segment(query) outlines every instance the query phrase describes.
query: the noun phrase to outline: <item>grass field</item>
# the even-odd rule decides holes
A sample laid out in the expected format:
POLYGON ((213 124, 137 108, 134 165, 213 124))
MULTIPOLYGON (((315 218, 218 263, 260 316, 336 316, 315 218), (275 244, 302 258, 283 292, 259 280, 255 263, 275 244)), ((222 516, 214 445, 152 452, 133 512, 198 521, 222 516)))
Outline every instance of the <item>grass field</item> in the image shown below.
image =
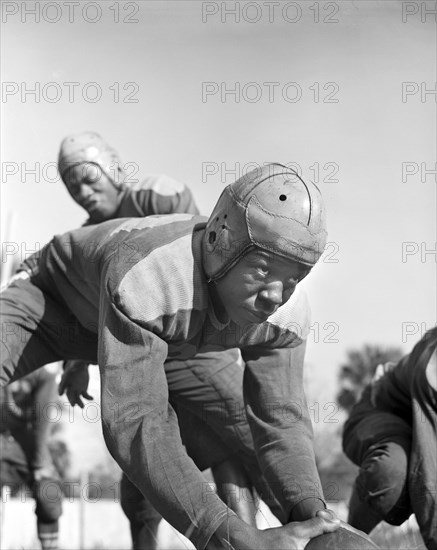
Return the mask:
POLYGON ((385 523, 380 524, 372 533, 372 538, 383 550, 426 550, 423 540, 419 532, 416 520, 412 515, 409 520, 402 525, 398 527, 391 526, 385 523))
MULTIPOLYGON (((72 503, 65 501, 64 511, 60 524, 60 550, 130 550, 129 525, 121 510, 119 503, 111 501, 72 503)), ((12 499, 2 505, 0 550, 38 550, 39 546, 36 535, 36 526, 32 499, 22 503, 19 499, 12 499)), ((419 533, 416 520, 412 517, 400 527, 395 527, 382 523, 371 534, 372 539, 384 550, 426 550, 419 533)), ((190 542, 165 522, 161 522, 158 535, 159 550, 195 550, 190 542)), ((280 524, 262 502, 257 518, 260 528, 274 527, 280 524)), ((338 503, 329 503, 330 508, 334 509, 339 517, 345 521, 347 514, 346 503, 338 503)))

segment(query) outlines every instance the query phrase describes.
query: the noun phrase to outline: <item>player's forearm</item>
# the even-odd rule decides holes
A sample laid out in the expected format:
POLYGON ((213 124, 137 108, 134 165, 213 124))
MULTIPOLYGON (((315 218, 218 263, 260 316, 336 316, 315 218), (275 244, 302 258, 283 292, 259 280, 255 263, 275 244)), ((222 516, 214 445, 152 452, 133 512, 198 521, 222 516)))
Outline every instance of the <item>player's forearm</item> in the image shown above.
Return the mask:
MULTIPOLYGON (((190 539, 197 548, 204 548, 210 538, 227 516, 232 513, 219 498, 185 452, 180 439, 176 414, 170 409, 167 414, 163 410, 147 411, 140 402, 138 406, 127 399, 125 407, 122 403, 102 401, 104 436, 110 452, 131 480, 148 498, 159 513, 176 529, 190 539), (107 418, 115 414, 115 418, 108 423, 107 418), (117 415, 121 421, 117 422, 117 415)), ((103 390, 107 394, 105 382, 103 380, 103 390)))
MULTIPOLYGON (((315 516, 317 511, 325 508, 320 479, 317 471, 311 437, 305 437, 305 430, 295 418, 293 428, 279 429, 268 425, 248 408, 247 410, 248 418, 254 438, 257 455, 267 482, 285 511, 284 521, 301 521, 315 516)), ((291 421, 291 408, 287 408, 287 414, 291 421)))
POLYGON ((158 512, 175 528, 190 539, 197 548, 204 548, 212 535, 230 512, 224 503, 219 499, 183 448, 176 414, 168 402, 168 389, 164 365, 168 352, 166 343, 154 334, 127 319, 112 303, 108 302, 101 312, 101 321, 99 365, 101 374, 102 416, 104 436, 109 450, 129 478, 151 502, 158 512))
POLYGON ((289 350, 273 350, 262 355, 245 354, 246 364, 244 384, 247 406, 247 416, 254 439, 256 452, 264 474, 274 493, 286 512, 287 521, 313 518, 317 511, 325 507, 321 485, 315 462, 311 422, 309 416, 304 394, 302 380, 303 359, 305 350, 304 346, 289 350))

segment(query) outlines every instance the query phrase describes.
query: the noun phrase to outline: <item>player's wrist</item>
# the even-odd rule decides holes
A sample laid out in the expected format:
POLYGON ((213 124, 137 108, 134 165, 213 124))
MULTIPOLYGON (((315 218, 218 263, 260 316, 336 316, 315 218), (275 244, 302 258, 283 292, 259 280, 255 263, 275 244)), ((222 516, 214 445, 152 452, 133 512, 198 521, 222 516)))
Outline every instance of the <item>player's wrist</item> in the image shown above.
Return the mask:
POLYGON ((326 510, 326 503, 320 498, 311 496, 302 500, 294 506, 290 514, 289 522, 296 521, 304 521, 312 518, 316 516, 318 512, 322 510, 326 510))
POLYGON ((207 546, 207 550, 222 550, 225 548, 233 548, 236 550, 262 550, 262 545, 259 544, 261 531, 240 520, 236 515, 232 514, 225 519, 212 536, 207 546))
POLYGON ((63 369, 64 371, 68 370, 69 372, 86 371, 88 368, 88 364, 86 361, 78 360, 68 360, 63 362, 63 369))

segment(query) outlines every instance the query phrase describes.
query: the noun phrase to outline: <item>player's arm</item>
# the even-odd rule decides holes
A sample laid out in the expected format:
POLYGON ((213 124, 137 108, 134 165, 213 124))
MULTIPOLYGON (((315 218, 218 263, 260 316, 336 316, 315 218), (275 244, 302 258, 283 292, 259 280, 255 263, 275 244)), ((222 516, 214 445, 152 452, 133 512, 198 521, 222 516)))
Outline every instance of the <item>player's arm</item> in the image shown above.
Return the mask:
POLYGON ((241 351, 246 364, 244 379, 244 391, 247 415, 261 468, 276 497, 287 512, 285 521, 304 520, 315 516, 318 510, 324 509, 325 505, 319 477, 316 466, 313 443, 313 433, 303 387, 303 363, 305 351, 305 342, 296 347, 275 349, 249 348, 241 351))
POLYGON ((1 285, 0 291, 3 291, 16 281, 28 279, 32 275, 36 274, 38 270, 38 263, 41 255, 41 251, 37 251, 21 263, 10 278, 1 285))
POLYGON ((170 524, 192 541, 196 548, 229 549, 229 542, 235 550, 264 550, 303 549, 308 540, 324 532, 335 531, 339 523, 328 517, 313 518, 308 522, 288 525, 282 528, 261 531, 243 522, 207 487, 204 477, 189 458, 182 444, 176 414, 168 402, 168 390, 164 368, 164 362, 167 356, 167 344, 155 334, 129 319, 110 299, 104 297, 101 303, 99 341, 99 362, 102 384, 102 414, 103 432, 108 448, 115 459, 134 484, 149 498, 153 505, 170 524))
POLYGON ((176 414, 168 402, 168 389, 164 367, 167 356, 167 344, 155 334, 133 321, 112 302, 107 292, 102 298, 100 313, 99 348, 98 361, 101 373, 102 391, 101 395, 103 431, 108 448, 115 459, 134 484, 148 497, 154 506, 170 524, 191 539, 198 548, 203 547, 230 512, 224 503, 214 494, 208 496, 204 478, 188 456, 182 444, 176 414))
POLYGON ((145 215, 155 215, 179 213, 184 213, 198 215, 199 211, 197 207, 193 196, 189 188, 184 184, 168 176, 163 174, 155 176, 151 176, 145 180, 141 188, 132 192, 137 205, 138 211, 145 215))

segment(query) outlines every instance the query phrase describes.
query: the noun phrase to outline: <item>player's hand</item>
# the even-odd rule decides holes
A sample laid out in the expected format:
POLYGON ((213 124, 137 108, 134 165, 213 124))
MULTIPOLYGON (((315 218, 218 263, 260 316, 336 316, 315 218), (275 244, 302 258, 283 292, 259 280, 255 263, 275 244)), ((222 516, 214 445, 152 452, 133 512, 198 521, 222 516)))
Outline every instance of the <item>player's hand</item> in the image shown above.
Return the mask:
POLYGON ((66 393, 68 400, 72 406, 79 405, 82 409, 84 406, 82 399, 93 400, 93 396, 89 395, 87 392, 89 381, 88 363, 84 361, 75 360, 65 361, 64 368, 64 372, 60 382, 58 390, 60 395, 66 393))
POLYGON ((296 521, 275 529, 266 529, 265 533, 270 531, 271 537, 265 541, 266 548, 281 550, 303 550, 310 540, 324 533, 331 533, 340 527, 340 521, 332 510, 320 510, 315 517, 304 521, 296 521))
POLYGON ((340 525, 340 521, 332 510, 322 510, 316 513, 316 517, 302 522, 292 522, 282 527, 281 540, 273 546, 266 546, 272 548, 292 550, 303 550, 311 539, 328 532, 332 532, 338 529, 340 525))
POLYGON ((340 521, 331 510, 322 510, 316 513, 316 517, 302 522, 293 522, 281 527, 262 530, 253 527, 242 521, 235 515, 231 516, 221 524, 208 544, 207 550, 220 550, 231 548, 238 550, 303 550, 311 539, 325 533, 336 531, 340 525, 340 521))

